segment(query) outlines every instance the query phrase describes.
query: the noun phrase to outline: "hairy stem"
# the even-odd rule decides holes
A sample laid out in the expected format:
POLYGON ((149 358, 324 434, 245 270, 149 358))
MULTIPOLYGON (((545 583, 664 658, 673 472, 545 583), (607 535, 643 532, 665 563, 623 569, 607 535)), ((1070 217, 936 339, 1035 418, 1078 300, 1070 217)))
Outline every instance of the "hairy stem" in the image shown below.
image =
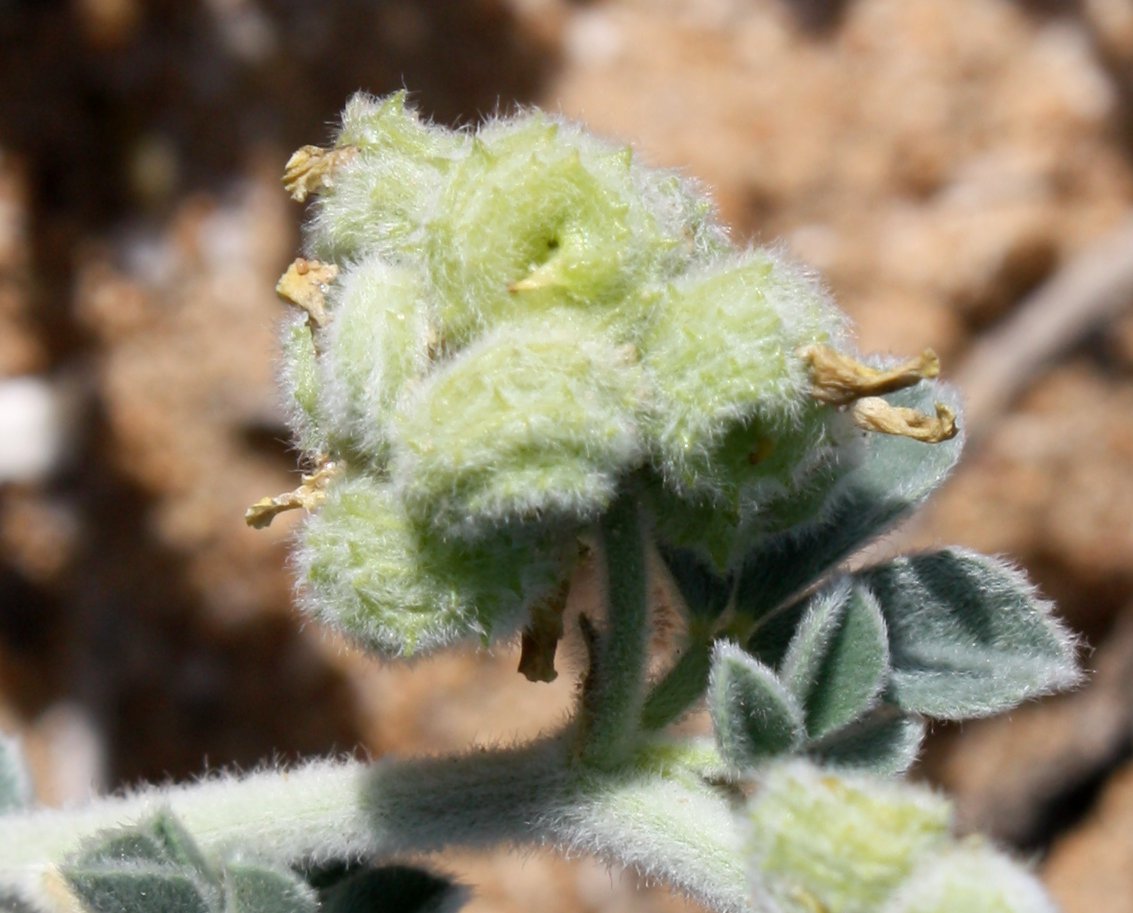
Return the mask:
POLYGON ((604 768, 612 768, 624 761, 638 738, 640 715, 644 696, 645 670, 648 657, 648 616, 645 547, 637 499, 626 494, 610 508, 602 523, 602 555, 604 562, 608 621, 606 631, 594 651, 583 704, 581 757, 585 762, 604 768))
POLYGON ((738 839, 727 795, 685 768, 662 765, 649 757, 610 773, 570 764, 570 740, 561 735, 515 749, 483 750, 453 757, 376 762, 317 762, 292 771, 268 770, 237 779, 226 777, 106 799, 76 810, 41 810, 0 818, 0 894, 10 891, 50 910, 54 867, 99 831, 135 822, 165 807, 178 817, 206 854, 219 858, 232 851, 290 864, 432 852, 451 847, 479 848, 494 845, 544 845, 593 854, 679 888, 715 910, 740 911, 748 905, 738 839))
POLYGON ((642 710, 642 728, 647 731, 656 731, 677 720, 705 693, 710 667, 712 642, 711 635, 691 637, 684 652, 648 694, 642 710))

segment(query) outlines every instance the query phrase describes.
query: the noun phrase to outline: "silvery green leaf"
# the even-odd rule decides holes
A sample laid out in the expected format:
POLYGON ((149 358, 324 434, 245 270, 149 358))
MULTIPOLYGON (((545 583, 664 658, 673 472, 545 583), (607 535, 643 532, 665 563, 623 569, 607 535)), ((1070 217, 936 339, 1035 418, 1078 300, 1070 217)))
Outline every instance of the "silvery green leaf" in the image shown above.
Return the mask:
POLYGON ((194 841, 167 809, 139 823, 94 834, 72 861, 62 866, 62 873, 89 913, 147 913, 168 910, 172 913, 201 910, 211 913, 219 913, 223 908, 222 894, 194 841))
POLYGON ((885 621, 872 594, 862 587, 853 587, 848 579, 842 579, 811 597, 788 648, 780 669, 780 678, 803 706, 808 736, 817 739, 858 719, 875 705, 888 676, 889 656, 885 621))
POLYGON ((77 863, 92 866, 101 866, 133 862, 150 862, 175 868, 184 867, 206 880, 211 878, 208 866, 192 838, 170 811, 164 809, 140 823, 106 831, 95 835, 75 858, 77 863))
POLYGON ((769 758, 790 752, 802 742, 804 737, 803 709, 772 670, 734 644, 721 642, 715 648, 708 688, 708 706, 713 722, 718 746, 725 761, 736 768, 747 768, 769 758))
POLYGON ((75 861, 85 865, 107 867, 116 864, 139 863, 144 862, 172 866, 174 862, 167 849, 154 834, 141 827, 127 827, 97 834, 75 861))
POLYGON ((1071 687, 1081 679, 1075 658, 1075 639, 1051 613, 1051 604, 1039 598, 1030 582, 1017 570, 998 559, 954 548, 895 560, 856 575, 857 585, 867 587, 875 594, 888 626, 893 669, 890 687, 892 698, 903 709, 939 718, 956 719, 984 716, 1007 709, 1027 699, 1071 687))
POLYGON ((467 898, 467 891, 461 886, 447 879, 422 869, 399 865, 390 865, 379 867, 364 867, 353 871, 321 892, 321 913, 368 913, 372 911, 384 913, 453 913, 462 906, 467 898))
POLYGON ((30 780, 19 743, 16 739, 0 734, 0 815, 27 807, 31 801, 31 793, 30 780))
POLYGON ((710 620, 719 616, 726 608, 732 589, 732 578, 722 577, 690 550, 660 545, 659 551, 685 605, 693 616, 710 620))
POLYGON ((902 714, 890 705, 883 705, 873 712, 808 747, 807 754, 826 765, 863 770, 882 776, 896 776, 902 774, 916 761, 926 730, 925 722, 919 717, 902 714))
POLYGON ((86 913, 221 913, 221 909, 211 905, 207 899, 209 895, 190 872, 146 862, 119 865, 85 866, 81 864, 64 866, 61 871, 86 913))
POLYGON ((224 870, 225 913, 319 913, 318 897, 313 888, 289 870, 241 860, 234 860, 226 864, 224 870))
MULTIPOLYGON (((944 480, 960 455, 963 435, 939 444, 926 444, 893 435, 869 434, 865 442, 865 453, 860 463, 840 481, 841 492, 826 512, 815 520, 764 540, 745 558, 737 583, 736 606, 749 617, 759 618, 816 581, 833 566, 881 534, 920 505, 944 480)), ((890 404, 932 412, 935 402, 943 402, 959 413, 958 397, 948 386, 924 381, 916 386, 884 397, 890 404)))
POLYGON ((191 868, 204 879, 213 879, 214 877, 201 851, 192 837, 170 810, 163 809, 142 825, 159 840, 170 860, 177 864, 191 868))

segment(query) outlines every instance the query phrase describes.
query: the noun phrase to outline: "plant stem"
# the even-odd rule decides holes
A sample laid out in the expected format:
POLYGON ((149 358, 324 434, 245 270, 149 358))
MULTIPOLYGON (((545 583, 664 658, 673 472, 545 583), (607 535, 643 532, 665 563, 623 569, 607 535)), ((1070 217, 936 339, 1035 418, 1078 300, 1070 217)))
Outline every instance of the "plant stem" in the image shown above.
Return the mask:
POLYGON ((644 731, 656 731, 675 721, 698 699, 704 694, 709 676, 712 642, 710 634, 703 636, 691 636, 684 652, 647 696, 642 711, 641 724, 644 731))
POLYGON ((194 784, 105 799, 81 809, 25 812, 0 818, 0 896, 11 890, 44 910, 58 907, 53 868, 99 831, 134 823, 166 807, 177 816, 205 853, 214 858, 235 852, 291 864, 392 856, 458 847, 479 848, 491 845, 553 845, 563 850, 593 853, 610 862, 634 867, 646 876, 669 883, 718 911, 743 911, 748 904, 738 836, 727 796, 684 768, 660 766, 648 759, 611 773, 570 765, 570 740, 563 734, 518 748, 476 751, 455 757, 382 761, 368 765, 355 762, 316 762, 292 771, 266 770, 241 778, 222 777, 194 784))
POLYGON ((638 738, 640 715, 644 698, 645 670, 648 658, 648 616, 645 547, 637 499, 628 493, 614 503, 604 517, 601 529, 607 611, 607 629, 594 652, 583 703, 580 733, 583 740, 580 753, 583 761, 601 768, 612 769, 625 760, 638 738))

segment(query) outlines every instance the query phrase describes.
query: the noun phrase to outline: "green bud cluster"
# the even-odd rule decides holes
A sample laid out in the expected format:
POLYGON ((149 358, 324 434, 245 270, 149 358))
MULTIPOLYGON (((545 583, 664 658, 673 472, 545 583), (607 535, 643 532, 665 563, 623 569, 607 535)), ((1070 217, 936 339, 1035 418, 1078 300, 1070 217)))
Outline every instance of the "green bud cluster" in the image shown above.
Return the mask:
POLYGON ((304 525, 297 561, 308 609, 386 656, 420 653, 472 634, 489 640, 515 632, 532 606, 560 591, 578 553, 576 538, 629 486, 635 486, 662 541, 699 550, 721 574, 736 566, 756 538, 811 520, 832 497, 841 473, 858 458, 859 433, 844 410, 814 399, 803 350, 814 344, 845 349, 844 318, 812 278, 774 251, 731 246, 708 199, 681 176, 641 165, 632 153, 538 110, 491 121, 475 132, 443 129, 418 119, 401 93, 381 99, 358 95, 348 104, 333 149, 310 151, 291 177, 318 195, 306 230, 306 254, 331 271, 318 285, 319 307, 284 328, 284 377, 297 444, 317 462, 347 467, 326 484, 325 500, 304 525))
POLYGON ((951 803, 923 787, 860 775, 834 773, 801 761, 772 764, 763 773, 757 792, 747 808, 749 835, 746 846, 756 910, 764 913, 952 913, 959 910, 986 913, 1055 913, 1035 876, 977 836, 957 841, 951 834, 951 803))

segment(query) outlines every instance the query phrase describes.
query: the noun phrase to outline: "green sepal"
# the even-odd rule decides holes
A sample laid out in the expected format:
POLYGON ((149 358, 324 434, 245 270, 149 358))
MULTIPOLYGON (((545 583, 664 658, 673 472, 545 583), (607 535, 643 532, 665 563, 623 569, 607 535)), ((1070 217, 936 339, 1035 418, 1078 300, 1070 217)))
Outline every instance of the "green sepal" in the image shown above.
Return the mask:
POLYGON ((305 520, 296 561, 302 586, 300 604, 312 617, 341 631, 364 648, 386 657, 421 655, 474 637, 486 642, 510 636, 523 624, 530 606, 554 592, 569 572, 569 559, 578 552, 574 537, 501 530, 476 542, 447 541, 409 516, 391 486, 366 475, 349 475, 332 484, 320 509, 305 520))
POLYGON ((873 591, 888 625, 893 668, 890 688, 892 700, 905 710, 943 719, 960 719, 990 715, 1010 708, 1027 699, 1072 687, 1080 681, 1075 638, 1051 613, 1051 604, 1038 597, 1032 584, 1017 570, 998 559, 955 548, 892 560, 855 576, 856 585, 873 591))
POLYGON ((631 350, 609 343, 590 319, 561 311, 548 320, 542 316, 513 321, 489 334, 437 369, 404 400, 396 418, 398 444, 392 468, 393 480, 411 515, 445 535, 475 541, 506 525, 592 522, 609 506, 625 473, 639 464, 642 452, 637 419, 643 405, 643 377, 631 350))
POLYGON ((15 738, 0 734, 0 815, 20 810, 29 806, 32 800, 31 782, 19 741, 15 738))
POLYGON ((707 694, 708 706, 721 755, 728 764, 737 769, 749 769, 770 758, 789 753, 802 743, 805 731, 802 708, 772 670, 733 644, 721 641, 714 650, 707 694))
POLYGON ((780 678, 804 707, 808 737, 816 740, 858 719, 875 705, 889 675, 889 653, 885 621, 874 597, 866 590, 843 579, 810 598, 779 670, 780 678))
POLYGON ((225 898, 224 913, 320 913, 319 899, 314 889, 290 870, 242 860, 231 860, 224 866, 223 879, 225 898))
POLYGON ((656 296, 651 287, 656 275, 674 272, 677 264, 687 261, 684 224, 663 224, 673 208, 667 199, 660 214, 651 213, 634 177, 637 167, 629 149, 611 146, 574 126, 536 112, 507 121, 495 121, 482 128, 442 191, 425 245, 430 275, 439 294, 442 335, 456 346, 464 345, 483 332, 516 317, 561 308, 579 309, 603 321, 618 342, 630 340, 646 321, 656 296))
POLYGON ((405 389, 428 369, 429 354, 428 292, 420 276, 412 269, 388 263, 372 255, 345 270, 328 294, 329 323, 318 332, 315 342, 319 351, 316 413, 332 449, 344 452, 352 463, 383 466, 388 459, 394 406, 405 389))
MULTIPOLYGON (((875 433, 865 436, 863 455, 853 468, 840 477, 826 507, 813 518, 785 532, 765 537, 747 554, 738 577, 736 593, 737 611, 757 620, 823 576, 831 568, 913 511, 942 483, 958 459, 962 446, 962 434, 944 443, 926 444, 902 437, 875 433)), ((960 413, 958 395, 945 385, 923 381, 916 386, 884 397, 891 405, 916 409, 931 414, 937 401, 960 413)))
POLYGON ((856 436, 847 416, 813 400, 801 348, 811 344, 837 342, 842 336, 842 316, 818 286, 772 251, 751 250, 729 254, 670 285, 641 344, 644 365, 655 383, 655 404, 646 426, 651 461, 661 481, 649 493, 661 540, 701 553, 722 573, 739 564, 753 540, 820 511, 832 489, 837 467, 856 458, 856 436))
POLYGON ((406 93, 400 92, 379 99, 358 92, 347 103, 335 145, 356 147, 356 154, 335 170, 329 183, 316 197, 304 232, 306 253, 320 260, 344 262, 377 253, 391 260, 408 261, 419 257, 439 195, 455 163, 466 156, 471 142, 466 134, 425 123, 406 104, 406 93))
POLYGON ((926 733, 926 724, 920 717, 904 714, 891 705, 883 704, 875 710, 858 720, 818 741, 807 746, 806 754, 825 765, 840 768, 857 770, 887 777, 898 776, 908 770, 916 761, 926 733))

